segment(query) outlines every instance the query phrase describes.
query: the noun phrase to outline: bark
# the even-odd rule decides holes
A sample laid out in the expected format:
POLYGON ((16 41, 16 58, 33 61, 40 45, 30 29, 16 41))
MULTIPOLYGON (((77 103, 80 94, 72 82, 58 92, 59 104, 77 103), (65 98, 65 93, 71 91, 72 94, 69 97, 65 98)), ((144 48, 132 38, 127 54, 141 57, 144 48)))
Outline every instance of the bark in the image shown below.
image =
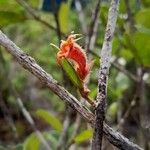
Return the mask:
POLYGON ((92 150, 100 150, 102 146, 103 128, 103 123, 105 118, 105 114, 107 94, 107 81, 110 64, 111 55, 112 45, 112 40, 116 24, 118 13, 119 0, 112 0, 111 3, 109 10, 108 17, 107 25, 105 33, 104 41, 103 46, 101 52, 101 60, 99 72, 98 83, 98 90, 97 101, 96 114, 96 118, 94 132, 92 144, 92 150))

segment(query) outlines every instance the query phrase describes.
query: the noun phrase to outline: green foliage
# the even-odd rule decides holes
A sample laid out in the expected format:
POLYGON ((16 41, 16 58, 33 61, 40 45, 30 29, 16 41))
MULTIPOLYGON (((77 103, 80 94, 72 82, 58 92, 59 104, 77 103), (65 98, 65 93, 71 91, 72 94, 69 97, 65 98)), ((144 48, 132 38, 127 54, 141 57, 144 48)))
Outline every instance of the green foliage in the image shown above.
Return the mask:
POLYGON ((7 0, 0 0, 0 10, 2 11, 6 10, 4 11, 11 11, 9 10, 16 12, 20 11, 21 10, 23 9, 16 3, 18 2, 7 0))
POLYGON ((20 73, 17 73, 15 78, 12 80, 12 84, 14 85, 15 89, 19 91, 23 90, 23 89, 25 85, 26 80, 27 82, 26 74, 20 71, 20 73))
POLYGON ((45 132, 44 135, 45 139, 46 138, 48 142, 50 142, 51 147, 53 150, 57 150, 56 149, 58 145, 58 141, 60 136, 60 133, 58 131, 54 130, 53 130, 49 132, 45 132))
POLYGON ((114 118, 117 114, 118 108, 118 102, 113 102, 108 108, 107 113, 110 117, 114 118))
POLYGON ((39 150, 40 146, 40 141, 38 137, 37 137, 35 133, 34 133, 30 135, 26 140, 24 144, 24 146, 23 150, 39 150))
POLYGON ((75 142, 79 144, 88 140, 91 138, 92 138, 93 134, 93 130, 89 129, 83 131, 77 135, 76 136, 74 139, 75 142))
POLYGON ((137 51, 137 55, 139 56, 139 59, 141 59, 143 65, 146 66, 150 66, 150 58, 149 60, 150 56, 150 51, 149 46, 150 38, 150 34, 144 33, 138 33, 138 32, 134 34, 133 37, 133 43, 137 51))
POLYGON ((141 1, 145 8, 146 7, 150 7, 150 1, 148 0, 143 0, 141 1))
MULTIPOLYGON (((36 134, 37 133, 32 133, 25 141, 23 145, 23 149, 21 150, 38 150, 42 149, 42 146, 44 149, 44 145, 42 145, 42 143, 40 142, 42 142, 36 134)), ((47 132, 41 132, 42 135, 45 141, 47 141, 47 143, 49 143, 51 148, 54 150, 56 150, 58 143, 58 141, 60 134, 58 131, 54 130, 55 131, 47 132)))
POLYGON ((82 82, 78 76, 75 70, 71 64, 68 60, 64 58, 64 59, 61 60, 61 64, 63 68, 67 75, 76 87, 81 88, 82 88, 82 82))
POLYGON ((122 48, 120 51, 120 55, 127 61, 131 61, 130 60, 134 58, 132 57, 134 57, 132 52, 128 49, 126 48, 122 48))
POLYGON ((127 42, 130 49, 134 56, 134 57, 139 64, 146 66, 150 66, 150 52, 149 48, 150 34, 148 33, 137 32, 131 35, 126 37, 127 42))
POLYGON ((136 23, 136 24, 146 28, 149 28, 150 31, 150 20, 149 22, 150 14, 150 9, 143 9, 137 13, 135 17, 136 23))
MULTIPOLYGON (((129 5, 132 9, 130 10, 133 12, 137 9, 138 5, 139 5, 137 1, 133 0, 129 0, 131 1, 128 1, 129 5)), ((120 2, 119 12, 122 13, 126 13, 126 8, 127 10, 126 5, 126 1, 122 0, 120 2)))
POLYGON ((1 0, 0 3, 0 28, 5 27, 8 25, 14 24, 16 23, 20 23, 26 20, 27 19, 25 14, 21 7, 14 1, 6 0, 1 0))
MULTIPOLYGON (((16 101, 16 97, 11 88, 12 86, 17 94, 23 99, 25 106, 29 106, 31 103, 30 99, 35 100, 36 105, 40 106, 40 108, 45 107, 45 103, 50 105, 48 107, 51 113, 42 109, 37 110, 36 115, 51 126, 50 130, 42 133, 45 138, 48 142, 53 150, 57 148, 58 143, 63 126, 60 120, 54 114, 59 114, 60 119, 64 118, 64 116, 66 109, 65 103, 58 98, 55 94, 45 88, 34 78, 27 73, 20 69, 20 66, 16 64, 14 59, 2 48, 2 56, 0 52, 0 84, 2 91, 2 97, 3 95, 14 120, 18 136, 21 139, 18 143, 22 142, 22 139, 25 139, 24 145, 10 146, 0 147, 0 150, 38 150, 43 147, 35 133, 29 135, 21 136, 29 125, 25 123, 23 118, 16 120, 16 116, 21 116, 16 101)), ((0 28, 20 47, 28 54, 32 56, 36 61, 60 83, 63 83, 64 78, 60 67, 56 62, 56 56, 57 50, 50 47, 49 43, 55 43, 59 46, 59 43, 56 31, 50 29, 30 16, 15 0, 0 0, 0 28)), ((124 61, 123 67, 131 73, 136 75, 137 69, 142 66, 146 72, 147 71, 145 67, 150 67, 150 51, 149 47, 150 35, 150 1, 148 0, 128 0, 133 21, 134 30, 130 30, 130 20, 127 16, 127 10, 126 1, 120 1, 120 12, 113 40, 113 44, 112 51, 115 62, 120 63, 120 59, 124 61)), ((136 85, 127 75, 118 70, 112 65, 110 68, 107 90, 108 103, 106 117, 108 117, 108 121, 113 121, 115 127, 117 113, 122 101, 119 100, 125 99, 127 104, 131 97, 129 93, 133 91, 136 85), (128 96, 125 97, 127 92, 128 96)), ((99 64, 99 54, 103 43, 105 31, 110 3, 107 1, 102 1, 101 5, 99 22, 100 24, 97 33, 96 45, 92 51, 98 55, 93 55, 89 54, 90 59, 95 59, 95 63, 91 71, 90 80, 88 86, 91 91, 88 95, 93 99, 95 99, 97 95, 97 83, 99 64)), ((82 34, 82 29, 80 24, 79 17, 76 10, 71 8, 69 3, 63 2, 60 6, 58 14, 60 26, 60 30, 66 34, 72 31, 82 34)), ((74 88, 82 88, 82 83, 71 63, 64 58, 61 64, 68 77, 76 87, 70 87, 70 91, 74 88)), ((86 146, 83 143, 92 137, 93 130, 85 130, 86 122, 82 122, 79 133, 77 135, 72 141, 78 144, 78 149, 82 149, 81 146, 86 146)), ((38 11, 38 16, 56 28, 56 23, 52 13, 44 13, 39 10, 39 0, 28 0, 26 2, 38 11)), ((86 7, 83 6, 83 12, 85 16, 85 24, 89 28, 91 20, 92 9, 95 7, 96 1, 90 1, 86 3, 86 7)), ((71 124, 67 130, 67 144, 72 140, 71 138, 75 128, 74 115, 71 119, 71 124)), ((148 94, 144 96, 145 100, 149 100, 149 90, 145 88, 148 94)), ((37 106, 31 105, 29 111, 37 109, 37 106)), ((43 124, 39 122, 37 127, 41 129, 43 124)), ((84 47, 84 37, 80 44, 84 47)), ((148 84, 150 79, 148 78, 144 79, 148 84)), ((12 143, 14 142, 12 137, 9 142, 12 143)), ((4 132, 0 130, 0 135, 3 135, 4 132)), ((122 105, 123 110, 127 108, 122 105)), ((62 35, 61 39, 66 39, 62 35)), ((75 95, 77 93, 71 92, 75 95)), ((4 145, 3 141, 0 142, 4 145)), ((86 36, 89 33, 85 33, 86 36)), ((135 110, 134 109, 136 115, 136 108, 135 110)))
POLYGON ((59 17, 60 28, 62 32, 67 33, 69 28, 69 17, 70 5, 67 3, 63 2, 60 7, 58 15, 59 17))
POLYGON ((6 11, 0 11, 0 18, 1 22, 0 23, 0 27, 4 27, 11 24, 21 22, 26 20, 26 18, 23 12, 20 12, 16 13, 18 12, 6 11))
POLYGON ((91 92, 90 90, 89 97, 91 97, 93 99, 95 99, 97 94, 97 88, 94 88, 94 90, 93 88, 91 92))
POLYGON ((50 114, 48 111, 42 109, 38 109, 36 112, 36 115, 42 119, 47 123, 53 128, 58 131, 61 132, 62 128, 63 128, 62 125, 62 123, 58 120, 60 119, 57 119, 54 115, 50 114))

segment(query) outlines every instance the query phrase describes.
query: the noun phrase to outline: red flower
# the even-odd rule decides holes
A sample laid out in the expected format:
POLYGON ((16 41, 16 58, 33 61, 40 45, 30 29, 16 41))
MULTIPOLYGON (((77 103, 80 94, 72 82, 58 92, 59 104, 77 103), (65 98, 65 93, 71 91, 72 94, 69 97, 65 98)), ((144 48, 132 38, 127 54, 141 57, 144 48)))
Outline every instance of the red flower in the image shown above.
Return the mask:
POLYGON ((76 43, 76 34, 72 34, 70 35, 69 35, 67 39, 66 40, 66 41, 61 40, 60 48, 57 54, 57 62, 60 64, 61 59, 64 58, 65 58, 71 61, 74 65, 74 67, 78 75, 81 80, 81 81, 85 81, 86 78, 90 71, 90 65, 88 64, 87 57, 84 51, 79 44, 76 43))

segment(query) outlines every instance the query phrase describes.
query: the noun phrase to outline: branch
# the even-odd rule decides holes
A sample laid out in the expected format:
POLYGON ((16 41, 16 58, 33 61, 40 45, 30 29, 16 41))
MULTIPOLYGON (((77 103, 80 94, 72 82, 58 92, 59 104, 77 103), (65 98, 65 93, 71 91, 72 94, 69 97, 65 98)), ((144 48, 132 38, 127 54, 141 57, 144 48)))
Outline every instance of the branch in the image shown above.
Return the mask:
POLYGON ((122 131, 121 130, 121 129, 127 120, 127 119, 129 116, 133 108, 133 106, 134 108, 137 103, 136 98, 136 96, 134 96, 134 97, 130 103, 129 106, 123 116, 120 120, 117 126, 118 130, 122 131))
POLYGON ((30 114, 26 109, 23 104, 20 98, 17 98, 17 102, 24 116, 33 129, 39 139, 46 149, 47 150, 51 150, 50 146, 49 145, 42 134, 36 127, 35 123, 30 114))
POLYGON ((103 46, 101 52, 101 64, 99 72, 98 87, 99 89, 97 97, 96 117, 95 127, 93 139, 92 144, 92 150, 100 150, 102 145, 103 129, 103 122, 105 118, 106 101, 107 97, 107 76, 109 71, 111 54, 112 46, 112 40, 116 24, 118 13, 119 0, 112 0, 111 3, 109 10, 108 17, 107 25, 105 35, 103 46))
MULTIPOLYGON (((123 73, 134 82, 136 83, 140 82, 140 79, 134 75, 134 74, 129 71, 123 66, 120 64, 113 61, 112 63, 111 61, 111 64, 114 68, 123 73)), ((100 56, 96 53, 93 51, 89 50, 90 53, 94 56, 98 58, 100 58, 100 56)), ((145 84, 146 88, 150 89, 150 87, 149 82, 148 84, 145 80, 145 84)))
MULTIPOLYGON (((34 59, 26 54, 18 47, 4 34, 0 31, 0 45, 2 45, 16 60, 20 65, 31 73, 39 79, 43 84, 57 95, 66 103, 79 113, 85 120, 93 126, 94 126, 95 118, 93 113, 92 113, 83 105, 72 95, 66 90, 61 86, 58 83, 55 79, 53 79, 51 75, 50 75, 46 72, 36 63, 34 59)), ((138 145, 134 144, 131 142, 126 138, 119 133, 115 131, 111 128, 108 125, 104 124, 104 130, 103 128, 104 133, 109 141, 114 145, 123 150, 142 150, 138 145)))
MULTIPOLYGON (((44 25, 48 28, 52 30, 57 31, 57 28, 54 27, 50 24, 44 20, 37 14, 36 13, 34 9, 28 5, 28 3, 23 0, 16 0, 16 2, 24 8, 33 18, 44 25)), ((60 33, 63 35, 64 37, 64 33, 60 33)))
POLYGON ((128 77, 135 82, 139 82, 139 79, 133 74, 124 68, 125 67, 119 64, 120 63, 113 62, 111 63, 114 68, 115 66, 115 68, 123 73, 128 77))

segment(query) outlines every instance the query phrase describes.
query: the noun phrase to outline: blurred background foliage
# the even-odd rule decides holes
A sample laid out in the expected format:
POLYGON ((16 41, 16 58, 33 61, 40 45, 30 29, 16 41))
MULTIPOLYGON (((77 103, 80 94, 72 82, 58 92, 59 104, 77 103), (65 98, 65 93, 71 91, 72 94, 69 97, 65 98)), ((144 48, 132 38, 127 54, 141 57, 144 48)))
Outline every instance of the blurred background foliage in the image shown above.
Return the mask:
MULTIPOLYGON (((20 67, 14 59, 0 46, 0 137, 0 150, 33 150, 46 149, 35 132, 40 130, 41 134, 53 150, 58 149, 67 149, 71 148, 80 149, 90 149, 90 141, 92 134, 91 128, 73 111, 68 108, 55 94, 44 88, 38 80, 29 73, 20 67), (28 111, 32 117, 35 123, 36 129, 31 126, 23 115, 21 110, 17 102, 18 97, 23 102, 24 106, 28 111), (68 119, 69 126, 66 130, 66 135, 64 139, 61 139, 64 128, 64 122, 68 119), (64 142, 61 146, 61 140, 64 142), (80 121, 78 126, 78 121, 80 121)), ((150 78, 149 74, 150 70, 150 0, 120 0, 119 15, 115 35, 113 40, 112 53, 112 64, 110 70, 108 84, 108 101, 106 117, 106 122, 121 132, 127 137, 144 148, 146 150, 150 149, 150 120, 149 116, 150 112, 150 78)), ((0 0, 0 27, 2 31, 23 50, 30 55, 48 72, 61 84, 74 95, 79 98, 80 97, 76 89, 62 71, 56 62, 56 56, 57 50, 49 45, 52 43, 59 46, 60 39, 65 39, 65 37, 72 32, 83 34, 83 38, 79 42, 84 49, 86 38, 89 34, 84 32, 79 18, 80 16, 75 5, 75 1, 68 0, 64 1, 58 0, 56 2, 52 0, 47 1, 31 0, 0 0)), ((95 60, 90 76, 90 80, 88 85, 91 91, 89 96, 93 99, 96 99, 97 89, 97 72, 99 68, 99 54, 102 47, 110 1, 104 0, 101 4, 98 30, 96 34, 96 41, 93 49, 88 52, 89 59, 95 60)), ((80 0, 82 13, 84 13, 84 24, 89 28, 93 12, 98 1, 80 0)), ((107 145, 104 149, 112 149, 112 145, 104 140, 107 145)))

